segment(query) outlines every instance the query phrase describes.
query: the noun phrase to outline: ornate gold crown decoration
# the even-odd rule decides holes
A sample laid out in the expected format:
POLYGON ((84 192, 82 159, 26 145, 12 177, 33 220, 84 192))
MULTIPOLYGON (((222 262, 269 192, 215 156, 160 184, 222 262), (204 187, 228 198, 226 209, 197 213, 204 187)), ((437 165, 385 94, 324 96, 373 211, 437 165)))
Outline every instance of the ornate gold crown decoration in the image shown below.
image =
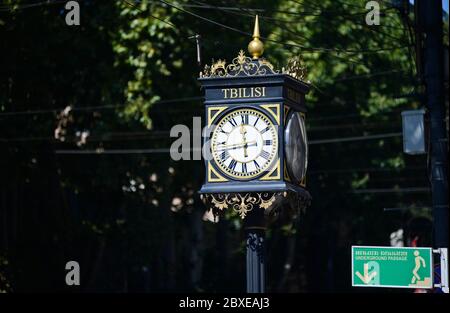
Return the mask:
POLYGON ((307 74, 307 70, 305 65, 304 64, 303 60, 300 55, 290 58, 288 61, 286 68, 282 68, 282 73, 285 74, 289 75, 295 78, 296 79, 303 81, 306 79, 307 74))
MULTIPOLYGON (((245 76, 254 76, 275 74, 279 74, 279 71, 274 69, 274 66, 268 61, 260 56, 264 53, 264 47, 263 42, 259 39, 260 35, 258 15, 256 15, 253 35, 253 39, 248 46, 248 50, 252 57, 247 57, 242 49, 237 56, 231 63, 227 65, 225 60, 212 61, 212 66, 205 65, 204 69, 200 74, 200 78, 219 78, 245 76)), ((288 60, 286 67, 282 69, 282 73, 289 75, 299 80, 304 80, 307 74, 306 69, 300 56, 296 56, 288 60)))
POLYGON ((229 77, 246 76, 252 76, 272 74, 276 74, 279 72, 274 70, 273 64, 262 58, 255 60, 245 55, 244 51, 241 49, 237 57, 233 59, 232 63, 227 65, 225 60, 218 60, 217 62, 213 62, 211 66, 205 65, 203 72, 200 73, 200 77, 205 78, 229 77))
MULTIPOLYGON (((211 66, 205 65, 203 72, 200 72, 200 78, 206 78, 230 77, 243 76, 252 76, 274 74, 279 74, 279 71, 274 69, 274 67, 270 62, 263 58, 260 58, 256 61, 245 55, 244 51, 240 50, 239 55, 235 58, 234 58, 232 63, 227 65, 225 60, 219 60, 215 62, 213 61, 211 66)), ((283 67, 281 73, 286 74, 298 80, 305 81, 307 76, 307 70, 305 65, 301 56, 294 56, 288 60, 286 67, 283 67)))

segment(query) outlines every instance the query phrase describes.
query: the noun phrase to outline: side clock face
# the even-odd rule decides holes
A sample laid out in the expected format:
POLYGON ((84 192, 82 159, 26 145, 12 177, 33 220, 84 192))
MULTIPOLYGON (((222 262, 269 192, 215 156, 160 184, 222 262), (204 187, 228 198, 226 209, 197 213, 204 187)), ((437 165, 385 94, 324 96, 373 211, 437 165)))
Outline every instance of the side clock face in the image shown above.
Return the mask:
POLYGON ((254 109, 246 108, 232 111, 219 120, 212 134, 211 139, 212 156, 219 169, 224 173, 233 178, 242 180, 251 179, 256 177, 269 169, 273 162, 278 156, 278 139, 277 128, 266 115, 261 112, 254 109))
POLYGON ((288 116, 285 131, 285 153, 287 170, 291 179, 298 184, 306 175, 308 155, 308 148, 305 122, 301 113, 293 111, 288 116))

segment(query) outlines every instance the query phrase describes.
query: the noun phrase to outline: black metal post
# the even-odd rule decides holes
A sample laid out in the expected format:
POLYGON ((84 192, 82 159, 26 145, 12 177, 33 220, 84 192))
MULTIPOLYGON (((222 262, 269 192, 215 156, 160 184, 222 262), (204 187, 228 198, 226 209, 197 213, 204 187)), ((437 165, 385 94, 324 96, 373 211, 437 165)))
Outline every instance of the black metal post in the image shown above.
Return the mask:
POLYGON ((426 88, 426 100, 430 118, 430 140, 431 178, 434 236, 434 242, 435 248, 443 248, 448 247, 449 239, 449 216, 448 193, 448 142, 445 121, 444 88, 444 65, 442 5, 442 1, 425 1, 421 0, 419 9, 420 13, 419 20, 423 29, 425 34, 424 49, 424 77, 426 88))
POLYGON ((258 210, 251 211, 249 215, 246 218, 246 223, 245 227, 246 235, 246 259, 247 293, 265 293, 265 228, 263 212, 265 210, 257 208, 258 210))
POLYGON ((265 293, 265 255, 264 251, 265 245, 264 239, 265 240, 264 230, 254 229, 248 229, 247 232, 246 238, 247 254, 246 258, 247 278, 247 293, 265 293))

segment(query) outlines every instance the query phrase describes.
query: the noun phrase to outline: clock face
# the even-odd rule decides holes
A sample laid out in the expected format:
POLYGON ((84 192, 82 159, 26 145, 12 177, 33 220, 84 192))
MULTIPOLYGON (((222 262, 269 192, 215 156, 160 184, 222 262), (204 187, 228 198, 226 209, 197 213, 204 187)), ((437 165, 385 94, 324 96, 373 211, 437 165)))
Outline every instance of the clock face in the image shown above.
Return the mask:
POLYGON ((254 109, 245 108, 247 109, 237 109, 227 114, 219 121, 212 134, 211 140, 212 156, 219 169, 224 173, 231 177, 238 179, 251 179, 261 174, 270 168, 273 162, 278 156, 278 139, 277 128, 266 115, 254 109))
POLYGON ((301 113, 293 111, 288 116, 285 132, 285 148, 286 164, 289 175, 293 182, 299 184, 306 174, 307 167, 308 151, 305 122, 301 113))

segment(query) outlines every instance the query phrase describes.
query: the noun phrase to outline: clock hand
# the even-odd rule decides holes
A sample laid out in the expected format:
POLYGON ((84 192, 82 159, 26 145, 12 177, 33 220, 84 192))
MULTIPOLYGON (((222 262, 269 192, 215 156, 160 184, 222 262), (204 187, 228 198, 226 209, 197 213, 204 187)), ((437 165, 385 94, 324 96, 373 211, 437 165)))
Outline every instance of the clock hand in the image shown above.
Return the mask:
POLYGON ((247 131, 246 130, 244 126, 244 124, 239 125, 241 126, 240 129, 240 133, 242 134, 244 147, 244 157, 248 157, 247 148, 248 145, 247 144, 245 136, 247 131))
POLYGON ((227 145, 218 146, 217 149, 219 151, 224 150, 228 150, 232 149, 232 150, 240 148, 247 146, 247 147, 252 146, 256 146, 257 144, 257 142, 255 141, 252 141, 248 142, 235 144, 227 145))

